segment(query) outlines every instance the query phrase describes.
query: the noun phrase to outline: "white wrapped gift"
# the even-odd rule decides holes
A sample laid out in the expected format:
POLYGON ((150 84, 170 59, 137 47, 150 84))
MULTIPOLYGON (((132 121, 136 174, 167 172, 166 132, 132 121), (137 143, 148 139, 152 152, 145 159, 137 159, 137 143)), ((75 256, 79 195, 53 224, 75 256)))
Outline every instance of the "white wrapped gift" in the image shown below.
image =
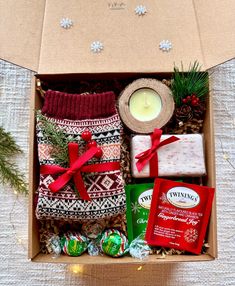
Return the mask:
MULTIPOLYGON (((176 177, 183 176, 201 176, 206 174, 205 161, 204 155, 203 140, 203 134, 186 134, 184 135, 174 135, 180 139, 180 140, 174 142, 163 146, 156 150, 158 157, 158 175, 163 177, 168 176, 172 176, 176 177)), ((140 172, 137 170, 136 163, 138 161, 135 157, 139 154, 151 148, 152 144, 151 137, 147 135, 135 135, 131 140, 131 158, 132 176, 136 178, 141 178, 150 177, 150 165, 148 162, 140 172)), ((173 135, 162 135, 160 141, 162 141, 168 138, 173 135)))

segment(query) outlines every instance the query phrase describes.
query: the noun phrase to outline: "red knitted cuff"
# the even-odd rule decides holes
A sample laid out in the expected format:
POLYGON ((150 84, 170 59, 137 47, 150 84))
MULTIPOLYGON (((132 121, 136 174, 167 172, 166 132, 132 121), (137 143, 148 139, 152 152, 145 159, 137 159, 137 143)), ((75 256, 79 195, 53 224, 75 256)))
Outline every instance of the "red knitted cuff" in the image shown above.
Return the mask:
POLYGON ((46 92, 44 105, 42 109, 42 114, 59 119, 66 119, 79 120, 86 119, 101 118, 110 116, 116 113, 115 102, 115 96, 113 92, 106 92, 98 94, 71 94, 55 91, 49 90, 46 92))

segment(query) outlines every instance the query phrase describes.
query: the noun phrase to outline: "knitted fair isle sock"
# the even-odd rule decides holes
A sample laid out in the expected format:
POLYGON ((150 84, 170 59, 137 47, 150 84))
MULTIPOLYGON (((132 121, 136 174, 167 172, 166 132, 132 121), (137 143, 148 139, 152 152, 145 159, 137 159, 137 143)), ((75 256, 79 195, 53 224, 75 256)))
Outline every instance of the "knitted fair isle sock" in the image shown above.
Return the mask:
MULTIPOLYGON (((92 134, 92 140, 95 140, 104 153, 101 159, 93 158, 86 164, 95 164, 109 162, 120 162, 120 143, 123 130, 121 122, 115 106, 115 96, 113 92, 109 92, 98 94, 69 94, 61 92, 56 92, 50 90, 46 92, 44 105, 42 109, 42 113, 45 119, 56 127, 56 129, 62 131, 68 140, 79 144, 79 156, 84 152, 86 143, 81 137, 82 132, 89 130, 92 134)), ((125 194, 122 177, 119 169, 117 170, 98 173, 82 173, 83 180, 85 183, 86 189, 92 201, 82 200, 74 189, 73 179, 64 187, 54 194, 48 187, 61 174, 51 175, 40 174, 40 181, 38 191, 38 198, 36 210, 36 215, 38 219, 59 219, 84 220, 104 218, 119 214, 125 213, 125 194)), ((39 161, 40 165, 58 165, 52 155, 53 148, 51 141, 46 132, 42 121, 38 115, 37 122, 37 136, 39 161)))

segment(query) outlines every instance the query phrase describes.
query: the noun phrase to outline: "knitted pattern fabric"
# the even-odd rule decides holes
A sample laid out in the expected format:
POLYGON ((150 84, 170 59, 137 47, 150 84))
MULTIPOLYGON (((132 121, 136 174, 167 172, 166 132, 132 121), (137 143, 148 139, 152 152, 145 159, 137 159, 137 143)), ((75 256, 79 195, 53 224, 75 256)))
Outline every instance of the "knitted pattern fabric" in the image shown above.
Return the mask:
MULTIPOLYGON (((61 130, 68 140, 79 144, 79 156, 84 153, 86 143, 81 137, 82 132, 89 130, 92 134, 92 140, 95 140, 103 152, 101 159, 93 158, 85 164, 96 164, 108 162, 120 162, 120 145, 123 128, 118 114, 115 107, 115 97, 112 92, 99 94, 68 94, 60 92, 48 91, 45 97, 45 101, 42 110, 44 117, 48 121, 56 126, 57 130, 61 130)), ((125 213, 125 194, 123 182, 120 170, 95 173, 82 173, 83 180, 87 191, 92 201, 82 200, 74 189, 73 180, 56 193, 51 192, 48 187, 59 175, 50 175, 40 174, 36 212, 37 219, 55 219, 78 220, 86 220, 110 217, 117 214, 125 213)), ((44 129, 39 116, 37 119, 37 129, 38 155, 40 165, 58 165, 52 155, 53 147, 44 129)))

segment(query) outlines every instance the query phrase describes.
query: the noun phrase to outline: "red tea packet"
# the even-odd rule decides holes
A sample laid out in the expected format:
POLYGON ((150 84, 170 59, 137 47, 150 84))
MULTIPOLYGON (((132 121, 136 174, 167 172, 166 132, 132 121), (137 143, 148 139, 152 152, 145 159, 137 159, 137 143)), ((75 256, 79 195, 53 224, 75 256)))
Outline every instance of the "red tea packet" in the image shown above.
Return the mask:
POLYGON ((168 247, 186 251, 197 254, 200 254, 208 223, 211 210, 214 193, 214 188, 212 188, 162 179, 156 179, 155 182, 147 228, 146 235, 146 240, 149 245, 168 247))

